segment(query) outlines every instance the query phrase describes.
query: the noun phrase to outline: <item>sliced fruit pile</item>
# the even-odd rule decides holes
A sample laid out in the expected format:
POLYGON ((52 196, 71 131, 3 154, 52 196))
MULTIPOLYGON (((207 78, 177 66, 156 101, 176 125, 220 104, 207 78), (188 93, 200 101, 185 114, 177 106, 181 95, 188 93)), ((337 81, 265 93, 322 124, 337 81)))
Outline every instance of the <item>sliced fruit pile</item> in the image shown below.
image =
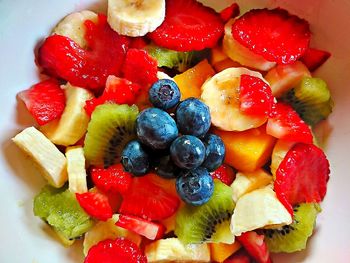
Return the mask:
POLYGON ((65 245, 71 245, 76 238, 84 237, 85 263, 116 262, 154 262, 181 261, 204 262, 271 262, 270 252, 295 252, 306 248, 308 238, 312 235, 320 205, 326 194, 329 177, 329 163, 324 153, 314 142, 312 128, 331 114, 333 101, 325 80, 310 75, 330 57, 329 52, 309 47, 311 36, 308 22, 282 9, 255 9, 241 15, 239 5, 233 4, 219 13, 195 0, 170 0, 126 1, 108 1, 108 15, 85 11, 70 14, 62 20, 40 46, 37 61, 43 71, 49 78, 18 94, 39 126, 23 130, 12 139, 37 164, 48 183, 34 199, 34 214, 49 224, 65 245))

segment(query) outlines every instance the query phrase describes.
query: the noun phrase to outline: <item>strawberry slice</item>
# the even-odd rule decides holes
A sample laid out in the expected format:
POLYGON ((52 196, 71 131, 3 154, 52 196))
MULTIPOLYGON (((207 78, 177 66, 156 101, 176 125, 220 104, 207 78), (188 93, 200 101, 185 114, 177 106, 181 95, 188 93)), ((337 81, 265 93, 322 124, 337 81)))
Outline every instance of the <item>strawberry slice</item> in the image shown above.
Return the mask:
POLYGON ((49 79, 33 85, 30 89, 20 92, 18 95, 23 101, 31 115, 33 116, 39 125, 43 125, 55 119, 59 118, 62 114, 65 108, 65 96, 64 92, 61 88, 57 80, 53 79, 49 79))
POLYGON ((142 86, 148 87, 152 84, 158 80, 157 75, 158 69, 157 65, 158 65, 157 61, 152 57, 144 50, 138 49, 129 49, 126 55, 125 62, 123 69, 123 76, 127 79, 142 86))
POLYGON ((306 52, 300 59, 300 61, 304 63, 306 66, 311 72, 315 70, 325 63, 331 55, 329 52, 317 49, 312 48, 308 48, 306 52))
POLYGON ((85 21, 86 33, 85 37, 88 44, 88 49, 84 50, 73 41, 66 37, 58 35, 54 35, 47 38, 39 49, 39 53, 38 62, 44 69, 47 74, 54 76, 59 77, 68 81, 74 85, 90 89, 98 89, 104 87, 106 80, 109 75, 119 75, 130 40, 129 37, 121 36, 110 28, 107 22, 107 18, 103 15, 99 15, 98 23, 96 24, 89 20, 85 21))
POLYGON ((142 219, 138 217, 125 215, 119 215, 119 219, 116 223, 117 226, 121 227, 134 232, 151 240, 154 240, 159 239, 163 237, 166 229, 165 226, 159 223, 150 222, 150 221, 142 219))
POLYGON ((110 239, 101 241, 97 244, 93 246, 89 249, 88 254, 85 258, 84 263, 147 263, 147 259, 146 257, 136 244, 129 240, 124 238, 118 238, 114 240, 110 239))
POLYGON ((285 103, 278 102, 275 106, 268 120, 266 128, 266 133, 273 136, 277 138, 295 142, 312 143, 313 137, 311 131, 309 127, 299 116, 291 106, 285 103))
POLYGON ((251 258, 248 253, 247 253, 245 249, 241 248, 241 249, 232 255, 223 262, 224 263, 250 263, 252 262, 251 258))
POLYGON ((164 22, 154 31, 147 36, 159 46, 179 51, 184 51, 201 50, 207 48, 214 47, 223 34, 224 30, 224 25, 219 15, 212 9, 203 5, 195 0, 166 0, 166 14, 164 22))
POLYGON ((232 3, 232 4, 224 9, 220 12, 220 16, 223 21, 224 22, 226 23, 229 19, 237 17, 240 13, 240 9, 237 3, 232 3))
POLYGON ((165 188, 162 188, 158 182, 154 182, 151 174, 141 177, 134 177, 131 186, 126 194, 123 195, 123 200, 119 212, 123 214, 138 216, 145 219, 152 220, 161 220, 169 217, 174 214, 177 210, 179 206, 179 198, 173 194, 165 188))
POLYGON ((291 148, 283 159, 276 172, 276 179, 274 183, 274 189, 278 198, 285 206, 292 215, 293 213, 293 206, 300 203, 311 202, 321 202, 324 198, 327 188, 327 183, 329 179, 330 170, 329 167, 329 163, 323 151, 319 148, 312 144, 307 144, 299 143, 291 148))
POLYGON ((87 192, 85 193, 81 193, 83 194, 76 193, 76 197, 80 205, 85 211, 86 213, 95 218, 102 221, 106 221, 107 220, 113 216, 113 212, 107 196, 101 193, 97 192, 87 192))
POLYGON ((123 167, 120 163, 115 165, 111 166, 106 169, 100 168, 92 168, 91 173, 91 177, 93 182, 97 188, 103 192, 112 194, 125 193, 127 192, 131 184, 132 180, 132 175, 129 173, 124 171, 123 167))
POLYGON ((126 104, 130 105, 135 104, 138 96, 140 92, 141 88, 138 84, 133 83, 125 79, 119 78, 112 75, 107 78, 106 87, 100 97, 91 99, 86 101, 85 110, 90 117, 92 113, 97 106, 105 103, 126 104))
POLYGON ((264 235, 259 235, 255 232, 253 231, 249 231, 251 232, 246 232, 241 235, 242 236, 237 236, 237 239, 250 255, 253 259, 254 258, 257 263, 270 263, 272 262, 268 248, 265 242, 264 241, 264 235))
POLYGON ((309 45, 311 35, 308 22, 294 15, 289 14, 286 10, 279 8, 270 10, 266 9, 254 9, 244 14, 235 21, 232 27, 232 35, 239 43, 248 48, 255 53, 263 56, 266 60, 279 63, 280 64, 289 64, 299 59, 306 51, 309 45))
POLYGON ((239 96, 240 104, 240 110, 248 115, 252 116, 261 117, 267 116, 271 113, 274 103, 274 96, 272 95, 272 91, 269 85, 259 78, 252 76, 243 74, 240 79, 240 92, 239 96))
POLYGON ((229 166, 225 164, 222 165, 214 171, 210 173, 213 179, 218 179, 225 184, 229 186, 232 184, 235 178, 235 173, 233 169, 229 166))

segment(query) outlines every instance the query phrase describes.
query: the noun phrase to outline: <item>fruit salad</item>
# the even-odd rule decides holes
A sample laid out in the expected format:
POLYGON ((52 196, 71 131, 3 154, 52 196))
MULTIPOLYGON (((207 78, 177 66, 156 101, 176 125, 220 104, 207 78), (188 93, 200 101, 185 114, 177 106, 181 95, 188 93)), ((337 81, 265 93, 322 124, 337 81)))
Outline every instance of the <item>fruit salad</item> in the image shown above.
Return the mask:
POLYGON ((282 8, 268 9, 255 9, 242 13, 236 2, 219 12, 194 0, 150 0, 144 1, 108 0, 107 14, 98 14, 88 10, 71 13, 62 19, 39 46, 36 62, 46 79, 17 94, 38 125, 20 131, 12 140, 36 164, 48 184, 34 197, 33 214, 49 225, 63 244, 69 246, 79 239, 83 240, 84 263, 113 262, 117 263, 160 262, 272 262, 273 253, 293 253, 307 248, 307 241, 312 234, 325 196, 330 172, 329 163, 313 132, 315 126, 326 119, 332 111, 333 101, 326 82, 312 75, 330 57, 331 53, 309 46, 312 36, 308 22, 282 8))

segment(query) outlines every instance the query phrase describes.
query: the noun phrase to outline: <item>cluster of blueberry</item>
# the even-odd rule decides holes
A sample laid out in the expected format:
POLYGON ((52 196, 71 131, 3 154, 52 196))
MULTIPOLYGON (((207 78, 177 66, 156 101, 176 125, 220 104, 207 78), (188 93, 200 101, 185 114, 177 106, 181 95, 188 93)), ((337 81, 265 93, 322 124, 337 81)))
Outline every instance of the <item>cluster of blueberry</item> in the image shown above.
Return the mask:
POLYGON ((213 171, 221 165, 224 159, 225 153, 225 148, 222 139, 214 134, 207 133, 211 124, 211 119, 209 109, 204 103, 199 100, 194 98, 190 98, 180 102, 180 92, 175 82, 167 79, 163 79, 157 81, 151 88, 149 92, 149 99, 156 108, 149 108, 141 112, 136 121, 136 129, 138 140, 133 140, 127 144, 122 153, 122 157, 121 161, 125 170, 132 173, 136 176, 140 176, 146 174, 152 167, 158 175, 165 178, 176 178, 176 188, 179 195, 185 202, 194 205, 200 205, 207 202, 210 198, 213 192, 213 180, 209 172, 213 171), (165 111, 173 108, 176 106, 174 119, 169 113, 165 111))

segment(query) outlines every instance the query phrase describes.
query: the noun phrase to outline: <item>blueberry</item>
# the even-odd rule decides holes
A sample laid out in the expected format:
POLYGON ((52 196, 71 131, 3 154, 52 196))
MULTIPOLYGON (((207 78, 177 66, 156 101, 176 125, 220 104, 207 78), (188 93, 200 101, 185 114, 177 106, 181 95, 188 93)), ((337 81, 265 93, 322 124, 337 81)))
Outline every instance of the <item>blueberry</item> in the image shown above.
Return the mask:
POLYGON ((177 85, 173 80, 167 79, 161 79, 159 80, 153 84, 149 91, 149 99, 154 106, 165 110, 174 107, 180 100, 180 95, 181 97, 180 91, 177 85))
POLYGON ((121 162, 125 170, 137 176, 143 175, 147 173, 149 169, 149 159, 148 155, 141 145, 141 143, 136 140, 133 140, 128 143, 125 147, 122 152, 121 158, 121 162))
POLYGON ((160 176, 167 179, 177 178, 180 172, 180 169, 175 165, 171 159, 170 155, 166 155, 159 158, 155 165, 155 172, 160 176))
POLYGON ((209 110, 208 106, 199 100, 195 98, 190 98, 181 102, 178 106, 176 110, 176 119, 179 130, 182 134, 187 134, 199 137, 201 137, 205 135, 209 129, 211 124, 211 119, 209 110))
POLYGON ((204 144, 206 148, 205 159, 202 165, 203 167, 207 168, 210 172, 215 170, 222 164, 225 157, 225 148, 224 144, 222 140, 219 136, 212 134, 207 134, 202 141, 203 141, 204 144))
POLYGON ((193 169, 199 167, 203 163, 205 156, 205 147, 201 140, 196 137, 189 135, 183 135, 174 140, 170 148, 170 154, 172 159, 177 166, 181 168, 188 169, 193 169))
POLYGON ((165 149, 169 147, 172 142, 178 135, 178 130, 175 122, 173 118, 166 112, 157 108, 148 108, 140 113, 136 120, 136 129, 137 135, 140 141, 147 146, 153 149, 165 149))
POLYGON ((195 168, 197 169, 187 171, 183 171, 177 179, 176 182, 176 188, 179 195, 182 200, 187 203, 191 205, 198 206, 208 202, 213 193, 214 187, 213 179, 209 173, 206 169, 202 167, 195 168))

